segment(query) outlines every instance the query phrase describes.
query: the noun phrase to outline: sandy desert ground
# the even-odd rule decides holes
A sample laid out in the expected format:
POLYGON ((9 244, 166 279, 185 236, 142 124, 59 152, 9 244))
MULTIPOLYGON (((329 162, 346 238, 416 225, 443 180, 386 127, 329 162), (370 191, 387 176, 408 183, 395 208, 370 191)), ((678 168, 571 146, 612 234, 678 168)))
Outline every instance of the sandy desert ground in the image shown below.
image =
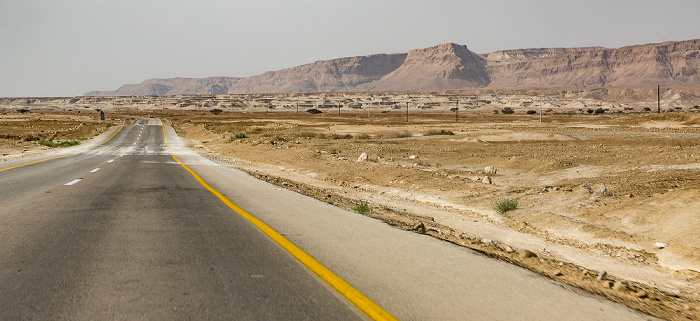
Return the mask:
MULTIPOLYGON (((457 115, 449 110, 453 103, 411 110, 407 122, 405 109, 390 105, 372 110, 353 108, 321 108, 323 113, 314 115, 288 107, 284 113, 266 106, 235 111, 231 108, 215 115, 210 106, 186 110, 156 109, 110 111, 107 123, 118 125, 130 121, 117 116, 121 113, 162 118, 191 142, 191 147, 219 162, 248 172, 259 178, 350 210, 366 203, 370 215, 402 228, 428 234, 477 250, 669 320, 700 319, 700 211, 698 195, 700 191, 700 116, 689 101, 675 112, 643 113, 640 108, 654 103, 579 102, 582 108, 556 106, 539 121, 539 114, 525 114, 537 104, 536 96, 527 104, 476 106, 457 115), (492 208, 496 202, 506 198, 518 201, 518 208, 500 214, 492 208), (585 106, 605 105, 608 111, 602 114, 588 113, 585 106), (493 110, 513 105, 515 115, 493 114, 493 110)), ((1 160, 49 149, 23 138, 28 135, 50 137, 56 140, 93 136, 106 128, 93 111, 47 111, 23 114, 6 110, 0 119, 1 160)))

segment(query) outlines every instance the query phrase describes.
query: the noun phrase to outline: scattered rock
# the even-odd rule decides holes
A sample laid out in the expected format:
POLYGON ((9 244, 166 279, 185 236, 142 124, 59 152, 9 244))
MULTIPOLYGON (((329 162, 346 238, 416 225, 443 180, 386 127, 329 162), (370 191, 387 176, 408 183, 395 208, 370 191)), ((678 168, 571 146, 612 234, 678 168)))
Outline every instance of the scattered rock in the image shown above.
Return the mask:
POLYGON ((426 229, 425 225, 421 222, 419 222, 415 224, 412 229, 414 230, 412 231, 420 232, 418 233, 425 234, 426 233, 426 229))
POLYGON ((534 258, 538 256, 533 252, 525 249, 524 249, 518 251, 518 255, 520 259, 534 258))
POLYGON ((495 167, 490 166, 488 167, 487 167, 483 170, 488 174, 495 174, 497 173, 497 169, 495 167))
POLYGON ((662 249, 666 247, 667 247, 667 243, 657 242, 653 244, 655 245, 654 246, 658 248, 658 249, 662 249))
POLYGON ((648 297, 648 293, 646 291, 642 290, 639 290, 633 293, 633 295, 634 297, 639 298, 644 298, 648 297))
POLYGON ((367 153, 363 152, 359 157, 356 162, 361 162, 366 161, 368 160, 368 156, 367 153))
POLYGON ((603 288, 604 287, 608 289, 611 289, 613 285, 613 282, 608 280, 606 280, 602 281, 603 288))
POLYGON ((484 239, 481 240, 482 243, 486 245, 490 245, 492 241, 489 239, 484 238, 484 239))
POLYGON ((558 270, 554 272, 554 276, 560 276, 564 274, 559 270, 558 270))
POLYGON ((621 292, 625 292, 628 290, 628 286, 626 281, 616 281, 612 287, 613 290, 621 292))
POLYGON ((598 192, 603 196, 607 197, 612 196, 614 196, 614 194, 606 185, 602 184, 598 187, 598 192))
POLYGON ((408 157, 410 158, 408 159, 413 160, 418 159, 418 156, 416 155, 412 155, 408 157))
POLYGON ((482 181, 482 183, 487 184, 492 184, 492 181, 490 177, 489 176, 485 176, 482 181))
POLYGON ((597 279, 599 281, 605 280, 604 279, 607 273, 606 271, 602 271, 598 274, 597 279))
POLYGON ((671 290, 670 293, 671 296, 678 297, 682 294, 682 291, 677 289, 675 290, 671 290))
POLYGON ((505 245, 507 246, 504 246, 503 250, 507 252, 508 253, 513 253, 514 251, 511 246, 505 245))

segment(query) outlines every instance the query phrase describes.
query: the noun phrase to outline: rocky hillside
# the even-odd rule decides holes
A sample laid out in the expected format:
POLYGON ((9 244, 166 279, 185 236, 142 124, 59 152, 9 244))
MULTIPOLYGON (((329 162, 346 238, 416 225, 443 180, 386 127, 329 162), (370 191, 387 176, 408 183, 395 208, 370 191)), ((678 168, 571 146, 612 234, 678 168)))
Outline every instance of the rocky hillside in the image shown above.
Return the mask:
POLYGON ((471 52, 466 46, 450 43, 428 48, 412 50, 406 54, 382 54, 322 61, 245 78, 219 77, 195 78, 151 79, 135 85, 125 85, 115 91, 94 91, 85 95, 104 96, 203 94, 230 94, 351 91, 396 91, 400 90, 524 87, 601 86, 624 86, 658 84, 700 84, 700 39, 684 41, 631 46, 615 49, 596 47, 566 48, 549 48, 504 50, 481 55, 471 52))

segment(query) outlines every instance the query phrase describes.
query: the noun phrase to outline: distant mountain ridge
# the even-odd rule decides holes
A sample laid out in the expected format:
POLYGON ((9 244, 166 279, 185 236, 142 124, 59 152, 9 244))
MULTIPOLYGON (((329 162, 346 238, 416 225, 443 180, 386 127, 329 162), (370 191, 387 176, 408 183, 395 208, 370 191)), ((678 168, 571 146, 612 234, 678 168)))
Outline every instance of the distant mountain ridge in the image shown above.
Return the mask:
POLYGON ((124 96, 198 94, 234 94, 356 91, 396 91, 430 89, 452 89, 494 87, 535 87, 629 85, 670 84, 700 84, 700 39, 631 46, 614 49, 599 47, 559 48, 542 48, 502 50, 486 54, 475 54, 464 45, 449 43, 427 48, 411 50, 407 53, 370 55, 321 61, 244 78, 226 77, 150 79, 140 84, 125 85, 114 91, 95 91, 85 94, 89 96, 124 96))

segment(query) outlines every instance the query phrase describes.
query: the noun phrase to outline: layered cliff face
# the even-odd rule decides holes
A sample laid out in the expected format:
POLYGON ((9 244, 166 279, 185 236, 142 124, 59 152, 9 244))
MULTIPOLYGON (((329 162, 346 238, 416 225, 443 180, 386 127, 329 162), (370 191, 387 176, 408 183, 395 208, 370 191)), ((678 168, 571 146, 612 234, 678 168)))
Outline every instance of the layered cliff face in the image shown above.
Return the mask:
POLYGON ((407 90, 430 89, 450 89, 484 87, 489 84, 489 76, 486 72, 486 59, 468 50, 466 46, 449 43, 428 48, 413 50, 409 52, 403 64, 395 70, 377 81, 363 86, 363 90, 407 90))
POLYGON ((615 49, 595 47, 522 49, 498 51, 483 55, 478 55, 468 50, 466 46, 450 43, 428 48, 412 50, 406 54, 382 54, 322 61, 245 78, 214 77, 199 79, 193 78, 151 79, 137 85, 125 85, 116 91, 87 93, 90 95, 165 95, 188 94, 227 94, 309 92, 411 90, 430 89, 453 89, 487 87, 509 87, 614 86, 664 84, 700 84, 700 39, 684 41, 632 46, 615 49))
POLYGON ((207 78, 177 78, 155 79, 149 79, 140 84, 132 84, 124 85, 114 91, 99 91, 86 93, 89 96, 160 96, 184 94, 226 94, 232 86, 243 78, 223 77, 209 77, 207 78))
POLYGON ((598 49, 571 51, 536 59, 524 60, 516 60, 510 63, 491 63, 487 68, 492 80, 488 87, 528 87, 551 86, 596 86, 611 85, 615 86, 628 85, 668 84, 695 84, 700 83, 698 72, 700 65, 700 40, 686 41, 624 47, 617 49, 598 49))
POLYGON ((496 51, 488 54, 483 55, 488 61, 489 65, 513 63, 539 59, 571 52, 596 50, 605 49, 602 47, 579 47, 577 48, 537 48, 525 49, 503 50, 496 51))
POLYGON ((368 56, 343 58, 312 63, 278 71, 268 72, 258 76, 254 76, 244 79, 229 89, 229 93, 259 93, 282 92, 316 92, 353 91, 358 86, 378 80, 384 76, 399 68, 406 58, 406 54, 380 54, 368 56))

